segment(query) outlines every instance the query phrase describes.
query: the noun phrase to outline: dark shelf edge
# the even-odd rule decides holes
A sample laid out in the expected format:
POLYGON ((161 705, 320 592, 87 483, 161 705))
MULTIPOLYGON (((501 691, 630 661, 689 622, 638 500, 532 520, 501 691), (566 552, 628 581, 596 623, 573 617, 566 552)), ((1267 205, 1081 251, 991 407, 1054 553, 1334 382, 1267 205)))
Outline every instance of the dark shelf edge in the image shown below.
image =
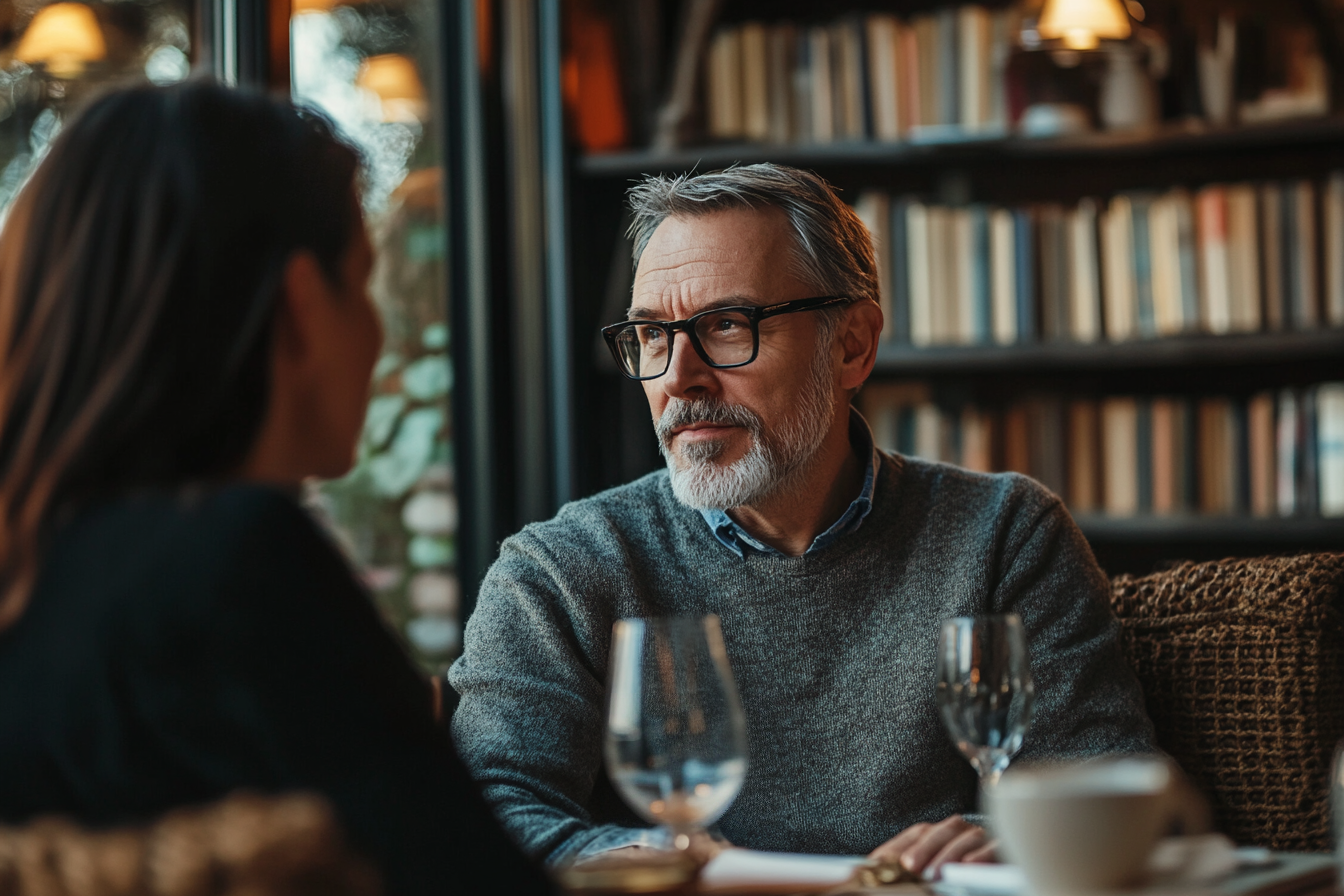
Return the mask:
POLYGON ((662 151, 645 149, 604 154, 579 155, 575 160, 578 174, 589 177, 637 176, 671 170, 712 169, 735 163, 770 161, 798 166, 872 165, 876 166, 933 165, 962 161, 1064 157, 1087 158, 1137 157, 1237 151, 1287 143, 1331 143, 1344 139, 1344 118, 1328 117, 1233 128, 1200 130, 1174 128, 1153 134, 1132 133, 1124 134, 1095 133, 1056 139, 1032 139, 1017 137, 978 138, 971 136, 939 142, 880 143, 872 140, 830 144, 777 144, 749 143, 706 145, 662 151))
POLYGON ((885 344, 880 346, 874 372, 882 376, 957 375, 984 373, 1014 374, 1039 372, 1125 370, 1248 365, 1338 359, 1344 374, 1344 329, 1303 332, 1224 335, 1195 335, 1111 343, 1036 343, 995 346, 945 346, 922 348, 885 344))
POLYGON ((1344 549, 1344 518, 1284 518, 1172 516, 1109 517, 1088 515, 1076 517, 1078 525, 1090 542, 1113 544, 1151 544, 1157 542, 1218 542, 1233 547, 1243 544, 1271 544, 1284 547, 1300 544, 1305 548, 1329 545, 1344 549))

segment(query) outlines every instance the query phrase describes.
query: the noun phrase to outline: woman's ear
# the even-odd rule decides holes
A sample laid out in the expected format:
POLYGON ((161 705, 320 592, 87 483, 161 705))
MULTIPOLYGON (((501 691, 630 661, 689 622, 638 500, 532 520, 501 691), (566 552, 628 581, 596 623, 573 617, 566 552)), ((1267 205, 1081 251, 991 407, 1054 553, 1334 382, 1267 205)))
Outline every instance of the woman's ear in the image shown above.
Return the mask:
POLYGON ((302 369, 311 356, 314 346, 320 342, 329 304, 333 301, 332 290, 322 269, 316 258, 309 250, 299 250, 290 256, 282 270, 281 286, 274 327, 274 359, 277 365, 285 365, 296 371, 302 369))

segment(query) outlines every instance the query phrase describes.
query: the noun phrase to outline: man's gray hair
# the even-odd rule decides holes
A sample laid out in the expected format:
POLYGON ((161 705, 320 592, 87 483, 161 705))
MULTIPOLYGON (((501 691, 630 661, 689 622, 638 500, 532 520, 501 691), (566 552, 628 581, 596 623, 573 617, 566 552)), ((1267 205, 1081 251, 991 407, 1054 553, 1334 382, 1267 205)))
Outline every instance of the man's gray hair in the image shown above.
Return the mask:
MULTIPOLYGON (((793 255, 796 275, 817 290, 817 294, 846 296, 856 300, 879 300, 879 284, 871 235, 853 210, 841 200, 827 182, 812 172, 763 162, 704 174, 650 175, 628 191, 633 220, 627 234, 633 241, 633 256, 636 267, 655 229, 669 217, 702 215, 721 210, 743 208, 778 208, 787 215, 793 231, 795 245, 793 255)), ((838 314, 824 315, 833 323, 838 320, 838 314)))

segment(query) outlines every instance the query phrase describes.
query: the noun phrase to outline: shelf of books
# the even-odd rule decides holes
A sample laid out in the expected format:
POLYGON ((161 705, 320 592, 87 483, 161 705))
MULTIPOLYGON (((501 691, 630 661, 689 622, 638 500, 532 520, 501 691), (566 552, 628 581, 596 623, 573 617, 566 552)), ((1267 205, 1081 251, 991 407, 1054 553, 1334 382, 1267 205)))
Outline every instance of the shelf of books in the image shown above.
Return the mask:
MULTIPOLYGON (((1035 22, 1021 5, 918 5, 901 17, 881 3, 851 2, 834 14, 802 3, 744 0, 726 5, 701 48, 695 82, 703 115, 690 115, 676 141, 655 140, 655 110, 687 74, 668 54, 660 76, 635 80, 664 86, 648 103, 627 90, 634 145, 585 143, 572 160, 573 189, 585 211, 615 208, 632 178, 768 161, 816 170, 839 188, 873 234, 886 323, 873 376, 858 397, 882 447, 980 470, 1021 472, 1039 479, 1063 498, 1108 569, 1138 571, 1176 558, 1344 547, 1344 154, 1344 117, 1328 101, 1333 44, 1299 15, 1188 10, 1198 25, 1175 2, 1129 0, 1130 11, 1148 9, 1141 42, 1169 53, 1161 114, 1141 128, 1105 129, 1096 87, 1107 63, 1101 52, 1064 72, 1057 52, 1032 44, 1035 22), (1089 78, 1093 91, 1064 98, 1090 107, 1084 130, 1045 136, 1029 127, 1030 105, 1089 78), (1044 71, 1063 80, 1039 91, 1044 71)), ((605 290, 608 317, 628 294, 626 243, 607 256, 615 213, 582 261, 591 295, 605 290)), ((633 73, 656 55, 639 44, 625 50, 633 73)), ((648 425, 633 411, 628 429, 648 425)))

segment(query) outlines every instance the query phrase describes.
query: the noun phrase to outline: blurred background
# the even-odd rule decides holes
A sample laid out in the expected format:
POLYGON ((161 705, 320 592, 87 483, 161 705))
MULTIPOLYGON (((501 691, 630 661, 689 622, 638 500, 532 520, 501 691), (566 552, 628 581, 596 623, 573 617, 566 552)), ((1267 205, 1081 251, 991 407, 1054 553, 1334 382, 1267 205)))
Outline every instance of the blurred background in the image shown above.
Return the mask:
POLYGON ((476 588, 504 536, 571 501, 659 467, 643 392, 616 373, 596 329, 625 315, 632 275, 622 195, 638 176, 772 160, 816 170, 837 186, 869 225, 878 254, 887 324, 875 377, 859 398, 882 446, 980 469, 1028 472, 1065 498, 1108 572, 1147 571, 1172 561, 1344 547, 1344 10, 1338 0, 1030 0, 1020 3, 751 0, 3 0, 0 4, 0 216, 67 117, 92 93, 113 84, 204 76, 285 94, 322 111, 364 155, 364 208, 379 256, 371 287, 387 327, 357 468, 341 481, 313 484, 307 499, 361 571, 389 620, 428 669, 441 669, 456 655, 476 588))

